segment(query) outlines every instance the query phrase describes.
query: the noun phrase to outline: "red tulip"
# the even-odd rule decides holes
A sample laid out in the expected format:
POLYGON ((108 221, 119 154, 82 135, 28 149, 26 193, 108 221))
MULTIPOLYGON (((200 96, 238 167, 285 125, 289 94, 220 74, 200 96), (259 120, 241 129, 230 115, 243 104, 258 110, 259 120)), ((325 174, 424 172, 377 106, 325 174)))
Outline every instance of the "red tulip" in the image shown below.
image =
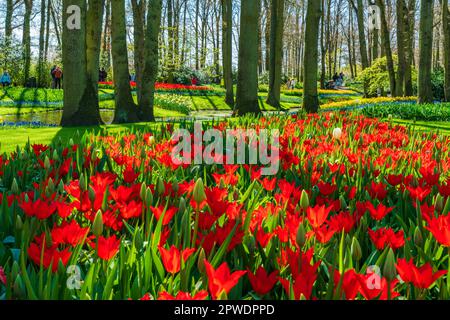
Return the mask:
POLYGON ((318 228, 323 225, 323 224, 327 219, 332 209, 331 207, 328 208, 324 205, 320 206, 318 205, 314 207, 309 207, 307 210, 307 216, 308 220, 313 228, 318 228))
POLYGON ((221 265, 215 270, 211 264, 205 259, 204 262, 208 279, 208 284, 209 290, 213 298, 216 299, 224 292, 227 294, 236 286, 240 278, 248 272, 244 271, 236 271, 230 274, 230 270, 226 262, 221 265))
POLYGON ((26 202, 24 201, 19 205, 26 215, 30 217, 36 216, 39 220, 44 220, 50 217, 56 210, 56 205, 53 203, 49 204, 49 203, 40 199, 39 199, 34 202, 30 201, 26 202))
POLYGON ((7 280, 3 267, 0 266, 0 282, 4 284, 6 287, 7 280))
POLYGON ((181 252, 176 246, 170 246, 172 247, 168 250, 163 247, 159 247, 159 251, 160 251, 164 267, 168 273, 174 274, 179 272, 181 267, 181 258, 185 263, 191 254, 192 255, 196 250, 194 249, 186 249, 181 252))
POLYGON ((367 209, 368 209, 371 216, 374 220, 379 221, 383 220, 385 216, 394 210, 394 206, 389 208, 385 206, 381 203, 375 208, 373 204, 369 201, 366 201, 367 209))
POLYGON ((371 273, 373 274, 359 275, 360 292, 363 297, 367 300, 388 300, 388 287, 390 287, 391 300, 401 295, 394 290, 399 281, 397 280, 392 281, 389 286, 388 285, 388 281, 383 277, 375 273, 371 273))
MULTIPOLYGON (((102 236, 98 238, 98 249, 97 251, 98 257, 104 260, 108 261, 112 259, 118 253, 120 246, 121 240, 119 239, 114 235, 107 238, 106 238, 102 236)), ((96 248, 96 244, 94 239, 94 241, 90 243, 91 247, 96 248)))
POLYGON ((409 262, 405 259, 399 259, 396 266, 398 273, 403 281, 408 283, 412 283, 416 288, 424 289, 428 289, 435 281, 444 275, 447 274, 447 270, 443 270, 433 273, 433 269, 431 265, 427 263, 420 267, 416 267, 412 258, 409 262))
POLYGON ((82 243, 86 236, 89 231, 89 228, 84 228, 80 227, 76 221, 72 220, 70 223, 64 222, 60 227, 56 226, 52 229, 51 233, 51 237, 53 242, 58 245, 63 244, 68 244, 74 247, 82 243))
POLYGON ((390 228, 381 228, 376 231, 371 230, 373 229, 368 229, 368 232, 371 239, 375 246, 379 250, 383 250, 386 246, 390 246, 394 250, 403 247, 405 243, 404 234, 403 229, 396 233, 390 228))
POLYGON ((31 243, 28 249, 28 254, 31 260, 37 265, 41 266, 41 255, 43 251, 42 260, 42 264, 47 270, 52 264, 52 272, 57 272, 60 260, 65 267, 70 259, 71 253, 67 250, 69 249, 59 250, 56 244, 49 247, 46 246, 45 241, 45 237, 43 237, 39 244, 31 243), (45 245, 45 248, 41 247, 45 245))
POLYGON ((153 207, 150 208, 158 221, 159 219, 162 215, 164 213, 164 217, 163 220, 162 225, 164 226, 168 225, 171 221, 174 215, 177 213, 178 209, 179 208, 173 207, 171 207, 166 210, 165 213, 164 212, 165 208, 165 205, 161 205, 157 208, 153 207))
POLYGON ((450 247, 450 215, 442 215, 437 218, 432 218, 429 222, 429 227, 426 228, 433 234, 433 235, 438 242, 442 245, 446 247, 450 247))
POLYGON ((261 296, 263 296, 270 292, 274 286, 278 281, 278 271, 274 271, 269 275, 265 269, 261 265, 257 270, 255 274, 254 274, 249 270, 247 274, 251 285, 254 291, 261 296))
POLYGON ((350 269, 345 272, 342 280, 339 271, 336 270, 334 274, 334 280, 335 288, 337 288, 338 284, 342 281, 342 290, 345 295, 345 299, 350 300, 354 300, 358 294, 360 290, 360 284, 359 280, 358 282, 359 276, 355 271, 354 269, 350 269))

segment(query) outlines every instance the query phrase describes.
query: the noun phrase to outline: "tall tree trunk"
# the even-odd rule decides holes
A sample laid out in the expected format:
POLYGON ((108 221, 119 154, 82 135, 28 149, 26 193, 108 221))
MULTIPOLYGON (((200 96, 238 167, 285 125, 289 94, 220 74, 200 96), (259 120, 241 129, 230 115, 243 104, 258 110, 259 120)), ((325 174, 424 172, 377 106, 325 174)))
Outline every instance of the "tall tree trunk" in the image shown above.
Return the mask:
MULTIPOLYGON (((320 38, 321 56, 321 70, 320 85, 321 89, 325 89, 326 85, 326 70, 327 62, 326 64, 327 52, 327 46, 325 42, 326 41, 325 28, 325 10, 322 10, 322 15, 320 24, 321 34, 320 38)), ((325 8, 325 0, 320 0, 321 2, 322 8, 325 8)))
POLYGON ((405 15, 407 11, 405 0, 397 0, 397 36, 398 58, 398 67, 396 85, 396 96, 403 96, 404 94, 405 81, 406 59, 406 51, 405 28, 405 15))
POLYGON ((111 0, 105 0, 105 21, 103 29, 102 43, 101 52, 101 66, 107 71, 109 71, 111 67, 111 31, 110 33, 111 27, 111 0))
POLYGON ((12 36, 12 20, 14 7, 13 6, 13 0, 7 0, 6 6, 5 25, 5 35, 6 41, 9 41, 12 36))
POLYGON ((86 85, 86 73, 82 71, 86 70, 86 34, 85 30, 86 22, 86 0, 63 0, 63 15, 62 48, 62 57, 64 68, 64 106, 61 124, 63 126, 73 126, 77 124, 78 117, 75 116, 79 108, 81 98, 84 93, 86 85), (67 23, 69 16, 67 12, 67 8, 73 5, 80 7, 80 29, 68 29, 67 23))
POLYGON ((100 61, 101 41, 102 25, 104 9, 104 0, 89 0, 89 3, 86 20, 86 87, 79 106, 78 112, 76 114, 78 124, 83 125, 94 125, 102 123, 99 108, 98 85, 99 69, 100 61))
POLYGON ((443 24, 444 44, 444 63, 445 75, 444 86, 445 100, 450 103, 450 14, 448 2, 447 0, 442 0, 442 20, 443 24))
POLYGON ((264 0, 264 6, 266 18, 264 31, 265 53, 265 71, 268 71, 270 68, 270 44, 269 46, 270 40, 270 28, 271 24, 270 5, 270 0, 264 0))
POLYGON ((44 87, 45 85, 45 68, 44 64, 45 44, 45 37, 46 15, 46 0, 41 0, 41 9, 40 7, 41 12, 40 19, 39 42, 38 67, 37 65, 37 77, 38 87, 44 87))
POLYGON ((285 5, 284 0, 271 0, 271 17, 270 58, 269 81, 269 91, 267 101, 268 104, 278 109, 281 107, 280 101, 281 95, 282 60, 283 48, 284 20, 284 15, 285 5))
POLYGON ((51 2, 50 0, 46 0, 47 4, 46 22, 45 31, 45 39, 44 58, 44 62, 47 63, 48 56, 48 52, 50 36, 50 24, 51 10, 50 8, 51 2))
POLYGON ((376 4, 377 3, 380 9, 381 21, 381 33, 383 41, 383 46, 387 61, 387 68, 389 76, 390 88, 391 95, 394 96, 396 95, 396 77, 393 58, 389 31, 386 16, 386 9, 385 4, 383 0, 377 0, 376 4))
POLYGON ((246 0, 241 2, 241 16, 239 46, 238 77, 235 112, 239 115, 251 113, 258 114, 261 112, 259 107, 258 94, 258 35, 255 31, 258 27, 258 19, 260 11, 260 0, 246 0))
MULTIPOLYGON (((358 32, 359 38, 359 43, 361 59, 362 68, 363 70, 369 67, 366 39, 365 30, 365 23, 364 10, 363 1, 361 0, 357 0, 357 7, 355 8, 357 13, 358 32)), ((364 83, 364 93, 366 97, 367 95, 368 90, 367 86, 367 83, 364 83)))
POLYGON ((129 75, 129 65, 126 35, 125 10, 125 0, 116 0, 111 2, 112 15, 111 16, 112 49, 113 67, 113 73, 115 88, 115 112, 114 123, 123 123, 138 122, 137 107, 132 98, 129 75))
POLYGON ((226 95, 225 102, 230 106, 234 106, 234 94, 232 72, 232 26, 233 22, 232 17, 232 0, 222 0, 222 53, 223 63, 224 83, 226 91, 226 95))
POLYGON ((434 0, 421 0, 420 16, 419 47, 420 54, 419 69, 418 94, 418 103, 429 103, 433 102, 433 96, 431 80, 432 68, 433 40, 433 25, 434 15, 433 10, 434 4, 434 0))
POLYGON ((33 4, 33 0, 24 0, 25 6, 25 12, 23 26, 22 44, 23 48, 24 73, 23 83, 25 86, 30 77, 31 57, 31 44, 30 27, 30 23, 33 4))
POLYGON ((140 114, 140 119, 143 121, 154 121, 154 101, 155 85, 158 72, 159 62, 159 37, 162 12, 162 0, 149 0, 148 6, 147 25, 145 41, 145 64, 143 78, 144 83, 146 84, 143 88, 141 102, 139 106, 140 114))
POLYGON ((167 18, 168 40, 168 48, 166 60, 166 66, 168 74, 168 81, 169 83, 173 83, 174 63, 174 36, 173 13, 173 0, 167 0, 167 18))
POLYGON ((405 60, 405 96, 413 96, 414 94, 413 87, 412 72, 414 61, 414 45, 415 31, 415 22, 416 0, 409 0, 408 6, 407 8, 408 12, 405 16, 405 45, 406 49, 405 60))
POLYGON ((143 86, 142 78, 144 66, 145 53, 144 46, 145 35, 144 34, 145 24, 144 22, 146 10, 146 1, 142 0, 131 0, 133 16, 133 29, 134 51, 134 63, 136 79, 137 99, 139 105, 141 98, 142 85, 143 86))
POLYGON ((321 12, 321 2, 316 0, 308 0, 307 14, 306 19, 305 44, 304 69, 304 87, 303 108, 309 113, 317 113, 319 108, 319 101, 317 85, 318 57, 319 25, 322 13, 321 12))

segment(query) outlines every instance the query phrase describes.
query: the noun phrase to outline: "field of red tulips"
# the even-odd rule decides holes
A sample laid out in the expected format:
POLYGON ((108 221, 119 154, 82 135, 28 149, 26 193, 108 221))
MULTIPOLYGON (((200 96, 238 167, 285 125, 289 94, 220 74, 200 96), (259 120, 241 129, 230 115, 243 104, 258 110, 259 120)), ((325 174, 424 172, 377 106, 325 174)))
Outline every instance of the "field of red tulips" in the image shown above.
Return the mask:
POLYGON ((51 145, 28 145, 0 158, 0 299, 180 299, 323 300, 450 299, 450 215, 450 137, 417 132, 406 127, 353 115, 335 113, 318 116, 250 118, 205 124, 223 130, 229 128, 280 129, 280 171, 274 176, 261 176, 260 167, 243 165, 175 165, 171 159, 173 125, 164 125, 157 131, 132 131, 119 134, 87 134, 66 145, 56 142, 51 145))

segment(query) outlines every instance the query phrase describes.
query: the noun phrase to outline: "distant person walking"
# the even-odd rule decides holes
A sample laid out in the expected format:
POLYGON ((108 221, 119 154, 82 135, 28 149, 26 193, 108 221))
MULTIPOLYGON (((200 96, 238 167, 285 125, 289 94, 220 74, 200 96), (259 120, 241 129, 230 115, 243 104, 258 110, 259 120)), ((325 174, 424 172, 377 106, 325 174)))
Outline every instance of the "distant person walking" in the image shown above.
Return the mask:
POLYGON ((103 67, 99 72, 99 81, 102 82, 106 82, 107 77, 107 73, 105 69, 103 67))
POLYGON ((4 72, 1 77, 0 80, 0 82, 4 88, 11 85, 12 81, 11 83, 11 78, 8 72, 9 71, 4 71, 4 72))
POLYGON ((193 86, 197 86, 198 84, 198 80, 196 76, 193 76, 191 80, 192 87, 193 86))
POLYGON ((63 72, 62 71, 58 66, 54 66, 54 68, 52 68, 53 87, 53 89, 61 89, 61 81, 63 76, 63 72))

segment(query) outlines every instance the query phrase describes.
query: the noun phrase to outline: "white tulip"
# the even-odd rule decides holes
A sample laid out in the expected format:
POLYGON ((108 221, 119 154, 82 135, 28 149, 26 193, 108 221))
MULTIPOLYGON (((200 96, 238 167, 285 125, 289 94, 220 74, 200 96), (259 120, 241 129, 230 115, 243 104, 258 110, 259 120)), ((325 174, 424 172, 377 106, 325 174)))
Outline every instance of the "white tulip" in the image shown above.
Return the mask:
POLYGON ((342 136, 342 129, 340 128, 335 128, 333 131, 333 138, 337 140, 340 140, 342 136))

